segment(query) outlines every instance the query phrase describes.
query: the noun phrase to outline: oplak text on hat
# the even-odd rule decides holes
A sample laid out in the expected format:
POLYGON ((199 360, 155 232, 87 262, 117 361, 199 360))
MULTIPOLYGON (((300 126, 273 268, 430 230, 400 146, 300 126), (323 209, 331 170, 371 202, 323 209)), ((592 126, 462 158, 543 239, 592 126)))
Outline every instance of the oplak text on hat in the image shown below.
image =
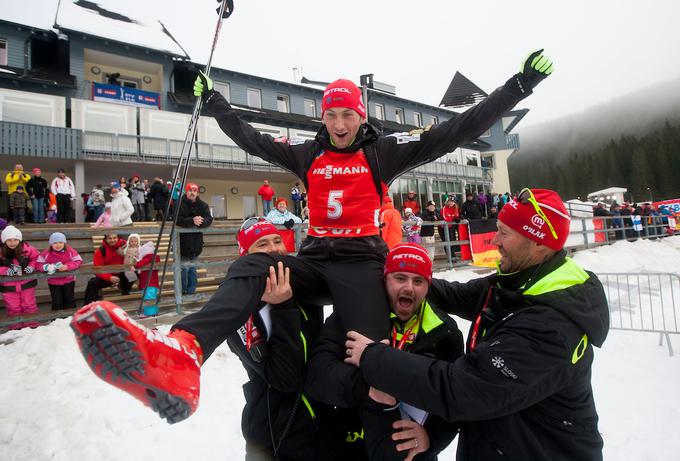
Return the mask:
POLYGON ((553 236, 548 224, 539 214, 530 201, 523 203, 518 199, 510 200, 501 210, 498 216, 499 220, 525 237, 556 251, 561 250, 564 246, 570 230, 570 218, 562 200, 555 191, 544 189, 531 189, 539 207, 554 229, 557 237, 553 236))
POLYGON ((279 232, 271 222, 263 219, 247 228, 240 230, 237 236, 239 255, 242 256, 246 254, 251 246, 258 240, 266 235, 275 234, 279 234, 279 232))
POLYGON ((355 84, 349 80, 345 79, 338 79, 327 86, 324 92, 322 100, 322 115, 328 109, 338 107, 351 109, 357 112, 362 118, 366 118, 366 110, 361 97, 361 92, 355 84))
POLYGON ((421 276, 430 282, 432 277, 432 262, 426 249, 419 244, 411 243, 401 243, 392 248, 387 255, 384 271, 385 275, 396 272, 404 272, 413 273, 421 276))

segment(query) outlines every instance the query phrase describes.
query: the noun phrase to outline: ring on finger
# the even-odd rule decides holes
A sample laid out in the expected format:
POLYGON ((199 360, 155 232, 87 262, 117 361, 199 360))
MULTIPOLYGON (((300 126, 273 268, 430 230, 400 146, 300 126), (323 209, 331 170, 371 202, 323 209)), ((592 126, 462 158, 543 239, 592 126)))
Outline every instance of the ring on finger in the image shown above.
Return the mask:
POLYGON ((418 440, 416 437, 414 440, 415 441, 415 445, 414 448, 418 448, 419 445, 418 440))
POLYGON ((347 356, 351 355, 351 349, 348 348, 346 351, 346 355, 349 355, 347 356))

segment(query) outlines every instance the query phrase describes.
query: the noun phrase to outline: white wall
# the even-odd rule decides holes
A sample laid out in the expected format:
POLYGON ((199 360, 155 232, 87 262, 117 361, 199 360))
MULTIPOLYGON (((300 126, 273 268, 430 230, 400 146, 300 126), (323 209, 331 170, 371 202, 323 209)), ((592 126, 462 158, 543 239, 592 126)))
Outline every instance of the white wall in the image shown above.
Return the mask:
POLYGON ((12 90, 0 88, 0 121, 23 123, 57 127, 65 127, 65 99, 64 97, 12 90))

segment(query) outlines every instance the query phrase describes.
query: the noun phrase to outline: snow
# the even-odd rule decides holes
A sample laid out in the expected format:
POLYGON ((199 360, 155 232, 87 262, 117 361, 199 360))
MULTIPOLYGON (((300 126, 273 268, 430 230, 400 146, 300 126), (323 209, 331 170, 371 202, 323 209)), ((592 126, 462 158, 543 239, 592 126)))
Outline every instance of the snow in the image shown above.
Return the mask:
POLYGON ((129 11, 117 4, 116 0, 101 0, 91 1, 106 10, 124 16, 132 20, 132 22, 110 18, 102 15, 95 11, 75 4, 73 0, 62 0, 57 13, 56 22, 57 28, 75 31, 105 39, 109 39, 145 48, 167 52, 173 55, 188 59, 189 57, 179 44, 168 34, 164 31, 162 23, 156 19, 141 16, 133 10, 129 11))
POLYGON ((31 0, 3 0, 2 15, 2 20, 35 28, 48 31, 55 31, 54 24, 59 1, 31 0))
MULTIPOLYGON (((244 403, 241 386, 247 379, 239 360, 222 345, 203 367, 201 404, 197 413, 187 420, 175 425, 167 424, 133 398, 98 379, 88 368, 77 347, 66 318, 39 329, 9 332, 0 336, 0 369, 4 373, 0 390, 0 460, 71 460, 76 459, 133 460, 242 459, 245 447, 240 432, 241 409, 244 403)), ((602 349, 597 351, 593 371, 593 386, 600 419, 600 430, 605 441, 604 455, 607 460, 651 460, 660 461, 677 459, 680 442, 675 429, 680 421, 680 396, 676 390, 680 378, 680 342, 674 334, 676 356, 670 357, 665 346, 658 346, 658 334, 612 330, 602 349)), ((656 241, 619 242, 614 245, 581 252, 573 258, 581 265, 596 272, 657 271, 680 273, 680 236, 656 241)), ((441 278, 463 281, 479 276, 475 270, 465 269, 436 274, 441 278)), ((455 442, 440 455, 441 460, 454 460, 455 442)), ((465 330, 469 324, 459 320, 460 327, 465 330)))

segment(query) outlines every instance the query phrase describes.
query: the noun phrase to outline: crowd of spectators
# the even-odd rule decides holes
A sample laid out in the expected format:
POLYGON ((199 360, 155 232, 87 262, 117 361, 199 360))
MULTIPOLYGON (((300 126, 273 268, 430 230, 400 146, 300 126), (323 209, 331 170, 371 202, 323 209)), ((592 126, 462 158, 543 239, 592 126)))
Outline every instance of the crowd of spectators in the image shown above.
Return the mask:
POLYGON ((613 239, 618 240, 639 238, 643 235, 653 237, 665 233, 668 226, 668 220, 673 214, 669 208, 665 206, 656 207, 651 203, 632 203, 624 202, 622 205, 614 201, 609 206, 609 210, 603 202, 597 203, 593 208, 593 216, 603 218, 604 222, 603 227, 606 231, 611 233, 613 239))

